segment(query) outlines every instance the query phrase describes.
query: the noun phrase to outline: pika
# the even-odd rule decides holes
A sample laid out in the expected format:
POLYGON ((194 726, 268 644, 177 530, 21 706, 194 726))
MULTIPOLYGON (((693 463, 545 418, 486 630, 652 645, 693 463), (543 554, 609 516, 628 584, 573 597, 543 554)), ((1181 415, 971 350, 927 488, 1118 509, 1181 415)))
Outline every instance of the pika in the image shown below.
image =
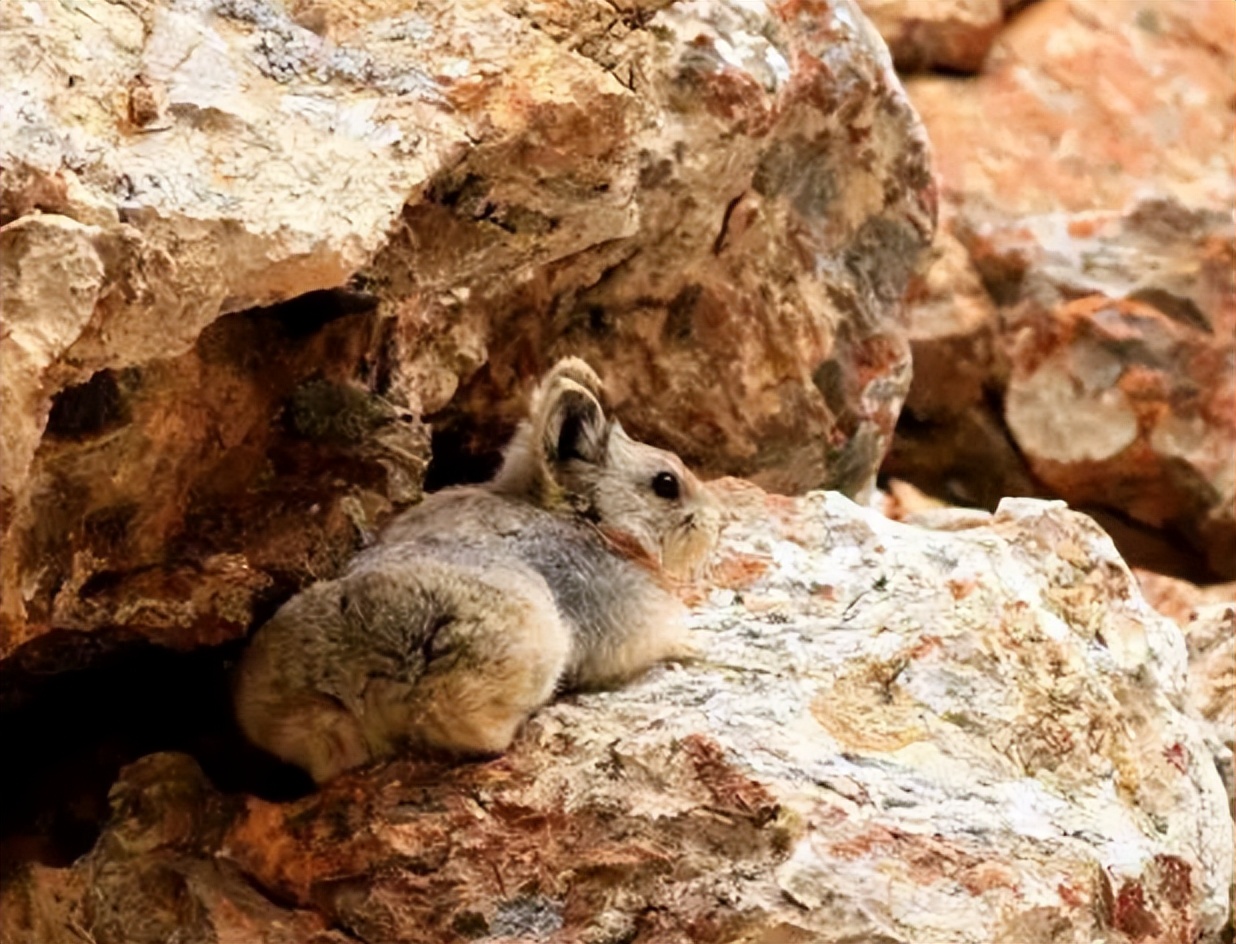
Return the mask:
POLYGON ((675 454, 632 440, 604 410, 602 382, 583 360, 567 357, 542 377, 496 476, 487 484, 443 489, 393 520, 374 544, 356 556, 338 578, 313 584, 291 599, 254 635, 238 666, 234 702, 240 727, 251 741, 324 783, 348 769, 403 752, 463 757, 504 752, 527 717, 561 691, 613 688, 663 660, 690 656, 685 607, 670 590, 673 581, 697 575, 716 543, 721 521, 718 503, 675 454))

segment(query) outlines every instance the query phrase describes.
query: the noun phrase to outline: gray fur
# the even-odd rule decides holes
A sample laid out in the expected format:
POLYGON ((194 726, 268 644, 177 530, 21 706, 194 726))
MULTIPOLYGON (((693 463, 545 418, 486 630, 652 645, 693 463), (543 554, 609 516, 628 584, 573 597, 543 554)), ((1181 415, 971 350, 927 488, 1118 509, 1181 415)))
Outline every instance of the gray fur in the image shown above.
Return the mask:
POLYGON ((674 455, 633 441, 603 412, 601 382, 584 362, 569 358, 556 365, 534 393, 531 414, 511 443, 503 467, 490 484, 442 490, 392 521, 376 544, 357 556, 337 579, 316 583, 289 601, 256 635, 239 668, 236 701, 240 725, 254 742, 324 781, 349 768, 405 750, 466 756, 504 751, 523 719, 560 689, 618 685, 659 660, 689 654, 681 603, 665 588, 665 576, 696 570, 715 542, 720 516, 711 496, 674 455), (681 486, 673 499, 657 494, 651 484, 657 473, 670 473, 681 486))

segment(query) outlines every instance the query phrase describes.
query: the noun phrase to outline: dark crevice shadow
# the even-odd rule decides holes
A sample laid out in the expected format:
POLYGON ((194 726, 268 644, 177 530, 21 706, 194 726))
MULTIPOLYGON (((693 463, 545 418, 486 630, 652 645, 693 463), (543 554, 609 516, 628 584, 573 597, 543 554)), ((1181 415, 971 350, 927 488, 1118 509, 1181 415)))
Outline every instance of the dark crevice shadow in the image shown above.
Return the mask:
POLYGON ((92 655, 79 657, 84 666, 49 672, 43 666, 72 663, 73 659, 48 657, 48 651, 75 649, 78 637, 99 635, 54 631, 23 648, 39 647, 43 653, 20 652, 0 665, 0 753, 6 769, 0 781, 0 882, 29 861, 62 868, 92 848, 109 814, 107 796, 122 767, 149 753, 180 750, 193 756, 220 792, 252 794, 273 801, 289 801, 309 793, 314 785, 301 770, 281 763, 245 741, 234 720, 231 703, 231 672, 242 642, 182 653, 134 639, 90 640, 92 655))

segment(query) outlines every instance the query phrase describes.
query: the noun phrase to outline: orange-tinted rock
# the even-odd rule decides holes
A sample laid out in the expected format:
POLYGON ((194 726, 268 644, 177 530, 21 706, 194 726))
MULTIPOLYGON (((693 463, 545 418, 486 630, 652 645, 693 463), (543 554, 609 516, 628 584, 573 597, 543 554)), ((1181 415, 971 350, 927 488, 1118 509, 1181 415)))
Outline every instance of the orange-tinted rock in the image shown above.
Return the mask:
POLYGON ((154 754, 126 767, 111 792, 111 817, 92 851, 62 868, 25 867, 0 886, 0 937, 8 944, 59 944, 80 931, 98 944, 184 940, 414 944, 481 938, 552 941, 850 941, 1078 944, 1157 926, 1171 942, 1216 940, 1227 917, 1232 866, 1229 812, 1198 721, 1180 708, 1187 664, 1179 629, 1149 608, 1104 532, 1060 504, 1010 499, 995 513, 942 531, 896 523, 830 492, 786 499, 730 479, 716 485, 729 516, 719 551, 719 578, 693 613, 701 657, 692 664, 660 667, 619 690, 566 697, 534 714, 503 758, 446 766, 405 758, 349 775, 289 803, 218 793, 184 755, 154 754))
POLYGON ((1000 250, 988 245, 987 251, 1028 260, 1019 304, 1006 315, 1008 355, 1012 365, 1005 396, 1005 417, 1015 442, 1039 481, 1074 504, 1105 507, 1156 528, 1183 535, 1202 552, 1214 573, 1236 575, 1236 278, 1236 242, 1229 215, 1188 214, 1171 204, 1143 204, 1125 218, 1092 214, 1074 217, 1074 228, 1086 235, 1048 233, 1031 224, 1029 240, 1014 235, 1000 250))
POLYGON ((296 587, 340 565, 384 510, 415 499, 428 457, 428 437, 418 423, 355 382, 372 350, 373 310, 348 312, 351 301, 322 294, 282 309, 225 317, 206 329, 192 351, 173 359, 117 370, 98 371, 87 383, 63 389, 52 404, 24 504, 12 518, 4 555, 9 590, 20 579, 20 600, 6 592, 0 651, 6 654, 51 628, 84 631, 120 629, 183 650, 242 637, 256 614, 296 587), (306 335, 298 320, 316 317, 328 322, 306 335))
POLYGON ((989 506, 1001 494, 1053 494, 1094 511, 1109 525, 1131 559, 1198 577, 1236 575, 1236 241, 1230 213, 1236 191, 1230 134, 1236 98, 1236 7, 1225 3, 1108 3, 1085 0, 1046 0, 1018 14, 999 37, 981 76, 967 80, 915 76, 906 85, 932 134, 950 221, 941 258, 910 300, 910 324, 934 326, 914 337, 916 375, 887 470, 955 501, 989 506))
POLYGON ((1187 694, 1190 709, 1214 725, 1217 739, 1228 748, 1225 776, 1233 806, 1236 813, 1236 782, 1230 752, 1236 750, 1236 583, 1199 587, 1185 581, 1139 570, 1137 575, 1148 602, 1177 623, 1185 634, 1190 658, 1187 694))
POLYGON ((238 804, 215 791, 190 757, 155 753, 128 767, 111 794, 112 820, 96 848, 72 871, 35 866, 6 885, 0 920, 0 940, 62 944, 81 941, 85 933, 94 944, 148 944, 172 940, 226 940, 268 944, 343 944, 348 938, 328 929, 320 915, 274 903, 232 864, 213 856, 238 804))
POLYGON ((460 440, 493 451, 509 436, 524 382, 565 350, 590 357, 616 392, 614 408, 635 433, 676 449, 706 472, 741 471, 786 489, 867 486, 891 435, 909 375, 897 301, 934 227, 934 190, 923 133, 873 32, 850 2, 747 6, 536 2, 501 8, 464 4, 290 4, 106 7, 93 20, 62 6, 5 8, 0 126, 0 214, 5 315, 0 369, 0 657, 51 629, 127 631, 182 649, 237 637, 293 586, 331 571, 393 507, 416 499, 429 452, 423 417, 435 422, 442 470, 460 440))
MULTIPOLYGON (((1177 623, 1185 635, 1189 657, 1186 707, 1209 727, 1208 744, 1227 791, 1230 812, 1236 820, 1236 583, 1199 587, 1188 582, 1140 570, 1136 575, 1148 602, 1177 623)), ((1235 878, 1232 890, 1232 922, 1236 924, 1236 882, 1235 878)), ((1234 826, 1232 845, 1236 848, 1236 830, 1234 826)))
POLYGON ((975 72, 981 68, 993 41, 1003 24, 1004 10, 1001 0, 934 0, 928 3, 921 0, 859 0, 860 5, 887 43, 898 70, 906 72, 937 69, 966 73, 975 72))
POLYGON ((1224 0, 1041 0, 1024 8, 997 37, 982 74, 972 79, 916 75, 905 85, 931 136, 944 197, 971 218, 990 212, 1006 219, 1024 215, 1097 209, 1121 210, 1147 193, 1176 198, 1186 206, 1219 209, 1231 205, 1235 187, 1231 141, 1233 95, 1236 91, 1236 9, 1224 0))
MULTIPOLYGON (((758 14, 727 5, 670 6, 658 14, 651 33, 623 28, 596 37, 588 55, 629 68, 634 97, 617 96, 605 106, 561 113, 561 127, 537 129, 535 140, 588 140, 600 155, 576 187, 602 205, 618 200, 630 215, 626 230, 579 251, 547 253, 544 264, 530 269, 521 249, 525 226, 560 229, 564 212, 544 183, 563 156, 520 138, 504 148, 478 150, 442 180, 434 194, 406 215, 407 229, 375 263, 376 272, 412 272, 405 310, 436 305, 463 331, 486 338, 488 357, 436 422, 440 445, 492 458, 518 415, 521 383, 560 353, 583 354, 602 372, 622 421, 643 438, 669 446, 706 474, 742 474, 783 492, 825 485, 855 492, 868 484, 891 435, 908 380, 908 358, 897 301, 933 230, 934 196, 924 145, 875 37, 850 5, 784 3, 758 14), (478 263, 465 294, 442 295, 437 286, 452 275, 436 262, 444 235, 455 245, 473 245, 478 263)), ((551 5, 532 5, 532 15, 555 35, 569 25, 547 15, 551 5)), ((461 361, 477 366, 464 343, 461 361)), ((422 342, 407 343, 411 362, 422 342)))
POLYGON ((914 374, 894 442, 884 466, 887 473, 918 483, 957 504, 993 508, 1005 494, 1033 495, 1046 492, 1034 480, 998 415, 992 413, 988 405, 1003 389, 1005 368, 997 307, 991 299, 964 245, 945 227, 937 236, 932 263, 923 274, 912 279, 906 298, 908 329, 914 360, 914 374))

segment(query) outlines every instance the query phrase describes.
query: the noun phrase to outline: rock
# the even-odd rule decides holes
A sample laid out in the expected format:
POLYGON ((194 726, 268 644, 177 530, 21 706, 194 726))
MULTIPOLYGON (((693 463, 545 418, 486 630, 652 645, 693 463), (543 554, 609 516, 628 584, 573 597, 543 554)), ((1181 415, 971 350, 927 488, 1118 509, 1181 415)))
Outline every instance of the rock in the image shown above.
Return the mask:
POLYGON ((1216 604, 1223 604, 1236 598, 1236 582, 1203 586, 1198 586, 1187 581, 1138 568, 1135 572, 1144 595, 1149 603, 1157 610, 1174 621, 1187 633, 1187 626, 1193 619, 1198 609, 1216 604))
POLYGON ((1186 648, 1179 628, 1150 608, 1107 536, 1088 519, 1054 503, 1009 499, 995 514, 948 532, 897 524, 831 493, 788 500, 732 481, 717 485, 732 515, 713 577, 695 613, 703 652, 697 664, 659 668, 622 691, 568 697, 533 716, 506 757, 452 768, 406 759, 353 775, 291 804, 218 795, 182 755, 153 755, 128 768, 112 793, 112 819, 92 852, 67 869, 29 868, 0 889, 0 920, 6 942, 69 940, 72 927, 100 943, 155 940, 177 925, 201 939, 264 941, 299 939, 413 942, 486 937, 562 940, 819 940, 1084 942, 1216 940, 1228 914, 1233 852, 1228 806, 1197 721, 1184 713, 1186 648))
POLYGON ((10 885, 0 923, 0 938, 6 941, 28 940, 56 944, 91 940, 95 944, 222 940, 284 944, 344 944, 349 938, 326 929, 319 915, 279 906, 266 897, 231 863, 211 859, 239 803, 215 792, 192 759, 180 754, 153 754, 129 766, 111 793, 112 820, 91 855, 70 871, 33 866, 23 885, 10 885))
POLYGON ((908 483, 895 479, 888 481, 887 491, 881 494, 882 501, 876 503, 876 509, 892 520, 903 521, 917 514, 930 513, 949 508, 948 504, 930 496, 908 483))
POLYGON ((970 80, 914 77, 906 85, 935 142, 948 223, 934 267, 909 295, 916 373, 887 472, 957 501, 992 507, 1002 494, 1055 495, 1102 515, 1131 559, 1203 579, 1236 576, 1236 429, 1231 422, 1236 384, 1236 239, 1230 209, 1236 194, 1234 161, 1228 141, 1236 92, 1236 12, 1230 4, 1046 0, 1023 11, 998 38, 982 75, 970 80))
POLYGON ((40 379, 78 339, 92 317, 104 283, 104 265, 93 242, 98 230, 57 215, 25 217, 0 229, 0 247, 4 263, 0 275, 0 286, 4 299, 5 332, 0 338, 0 354, 3 358, 4 420, 5 435, 0 446, 0 480, 7 484, 3 507, 6 519, 12 507, 14 494, 24 479, 50 412, 50 402, 41 389, 40 379))
POLYGON ((1226 764, 1220 765, 1236 817, 1236 770, 1231 759, 1236 751, 1236 593, 1232 593, 1228 601, 1202 606, 1194 611, 1185 629, 1190 660, 1187 704, 1192 711, 1213 724, 1215 737, 1227 750, 1226 764))
POLYGON ((1075 214, 1068 233, 1060 233, 1058 220, 1022 220, 1023 236, 1009 238, 991 253, 1028 260, 1021 302, 1009 311, 1006 323, 1012 368, 1005 397, 1005 416, 1010 432, 1037 478, 1073 504, 1105 505, 1148 525, 1183 534, 1204 552, 1214 573, 1236 575, 1236 429, 1231 422, 1236 406, 1236 235, 1229 212, 1184 212, 1176 203, 1141 203, 1128 214, 1075 214))
POLYGON ((860 5, 887 43, 898 70, 905 72, 936 69, 965 73, 977 72, 981 68, 989 50, 1004 21, 1004 4, 999 0, 934 0, 930 4, 917 0, 860 0, 860 5))
POLYGON ((934 244, 932 260, 923 274, 912 279, 905 298, 908 318, 907 332, 914 351, 916 374, 905 405, 917 415, 933 416, 958 414, 982 399, 998 370, 996 342, 997 312, 963 244, 947 231, 941 231, 934 244), (934 378, 949 374, 950 384, 932 383, 934 378))
POLYGON ((1007 361, 1002 344, 998 311, 964 245, 947 229, 942 229, 933 248, 933 259, 924 273, 912 279, 906 297, 908 332, 914 359, 914 375, 892 447, 883 467, 886 473, 918 483, 958 504, 994 508, 1005 494, 1032 495, 1048 493, 1032 476, 999 414, 991 410, 992 399, 1000 397, 1007 382, 1007 361))
POLYGON ((1221 766, 1236 816, 1236 769, 1232 765, 1232 755, 1236 750, 1236 583, 1199 587, 1185 581, 1139 570, 1137 575, 1147 599, 1154 607, 1175 621, 1185 634, 1189 657, 1189 668, 1186 704, 1193 713, 1213 725, 1214 737, 1228 752, 1221 766))
MULTIPOLYGON (((547 137, 589 141, 606 156, 576 186, 592 200, 625 206, 633 218, 613 238, 555 253, 542 267, 513 279, 504 274, 526 263, 519 245, 532 220, 560 221, 570 208, 555 201, 543 184, 563 156, 522 143, 515 150, 477 151, 443 181, 437 203, 408 211, 408 233, 374 264, 378 271, 412 271, 422 297, 451 309, 450 321, 487 340, 488 362, 464 382, 448 409, 435 418, 440 457, 486 455, 489 469, 519 413, 519 385, 562 353, 581 354, 601 370, 618 414, 638 437, 668 446, 706 474, 740 474, 782 492, 827 485, 858 495, 870 484, 910 379, 898 301, 934 226, 934 193, 925 145, 877 39, 850 4, 774 7, 768 16, 746 5, 682 3, 667 7, 640 28, 627 24, 590 32, 587 55, 612 66, 628 85, 599 107, 565 112, 547 137), (466 295, 437 293, 446 264, 414 264, 444 233, 483 252, 484 265, 466 295)), ((586 29, 550 5, 528 4, 528 15, 553 37, 586 29)))
POLYGON ((0 188, 5 306, 0 447, 0 658, 53 629, 136 634, 178 648, 235 639, 295 587, 338 566, 391 510, 418 497, 433 417, 437 481, 463 477, 452 442, 492 453, 510 432, 522 381, 566 349, 600 361, 632 432, 676 449, 708 472, 743 472, 785 490, 828 484, 863 492, 890 438, 909 376, 898 299, 933 231, 935 194, 924 136, 877 37, 850 3, 754 10, 742 3, 512 2, 501 9, 438 2, 405 9, 259 0, 144 0, 124 6, 6 4, 0 34, 0 188))
POLYGON ((195 347, 179 357, 121 370, 105 369, 59 393, 48 415, 35 471, 27 483, 27 504, 19 507, 10 527, 16 541, 3 547, 6 621, 0 642, 5 655, 55 629, 79 632, 53 634, 46 640, 60 655, 42 657, 48 668, 75 661, 70 649, 88 645, 81 631, 132 634, 182 650, 242 637, 255 617, 291 590, 337 567, 394 504, 416 500, 429 452, 428 435, 418 421, 362 386, 353 395, 379 412, 349 440, 331 426, 354 423, 346 401, 322 395, 323 388, 345 390, 365 368, 377 319, 372 309, 347 312, 348 300, 316 295, 276 311, 228 316, 207 327, 195 347), (330 321, 306 336, 297 321, 324 316, 330 321))
POLYGON ((1222 0, 1132 0, 1115 4, 1100 0, 1043 0, 1025 7, 998 36, 981 75, 969 79, 926 75, 906 78, 906 88, 932 139, 943 197, 971 217, 986 213, 1006 219, 1045 213, 1124 209, 1147 194, 1180 202, 1188 208, 1219 209, 1229 205, 1236 187, 1229 148, 1234 72, 1236 11, 1222 0))
MULTIPOLYGON (((1156 609, 1173 619, 1185 634, 1189 657, 1186 708, 1203 722, 1202 729, 1226 788, 1231 814, 1236 818, 1236 657, 1236 583, 1203 587, 1140 570, 1137 575, 1147 599, 1156 609)), ((1236 886, 1232 887, 1232 926, 1236 927, 1236 886)))
MULTIPOLYGON (((247 543, 291 541, 283 573, 298 573, 297 553, 326 558, 352 547, 351 530, 333 525, 333 543, 303 524, 315 505, 339 512, 311 474, 291 489, 284 481, 277 507, 247 519, 257 491, 272 495, 272 437, 293 453, 274 416, 309 370, 353 378, 371 336, 351 320, 356 337, 317 339, 316 363, 289 370, 274 364, 300 342, 253 346, 270 321, 256 316, 248 328, 232 323, 203 340, 203 331, 221 315, 302 295, 310 304, 282 312, 298 321, 290 333, 306 333, 340 312, 311 292, 343 285, 383 242, 409 194, 441 155, 464 139, 461 131, 428 136, 402 154, 403 124, 432 129, 440 109, 411 94, 382 109, 382 90, 351 97, 338 71, 347 65, 319 63, 335 83, 282 85, 251 21, 262 17, 289 42, 309 35, 289 32, 273 6, 140 3, 124 7, 88 3, 84 6, 5 5, 0 42, 8 68, 0 103, 0 212, 6 323, 3 378, 0 507, 4 533, 0 562, 0 655, 54 628, 122 627, 183 647, 236 636, 251 622, 263 587, 277 581, 247 543), (281 514, 298 517, 303 541, 270 524, 281 514), (324 342, 344 349, 336 361, 320 348, 324 342)), ((330 52, 319 42, 297 50, 310 58, 330 52)))

